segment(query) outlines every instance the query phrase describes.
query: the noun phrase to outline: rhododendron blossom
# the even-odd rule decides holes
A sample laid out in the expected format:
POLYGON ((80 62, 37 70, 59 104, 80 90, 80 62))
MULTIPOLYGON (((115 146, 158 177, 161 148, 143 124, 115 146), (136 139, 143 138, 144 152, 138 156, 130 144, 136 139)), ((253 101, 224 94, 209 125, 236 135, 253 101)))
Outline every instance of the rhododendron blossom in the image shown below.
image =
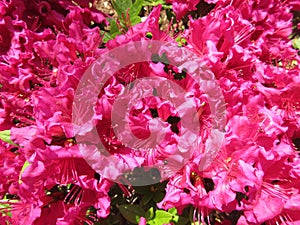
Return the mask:
POLYGON ((300 3, 293 0, 242 1, 238 0, 143 0, 94 1, 90 0, 8 0, 0 3, 0 224, 66 225, 85 224, 208 224, 269 225, 300 224, 300 61, 299 57, 300 43, 300 3))

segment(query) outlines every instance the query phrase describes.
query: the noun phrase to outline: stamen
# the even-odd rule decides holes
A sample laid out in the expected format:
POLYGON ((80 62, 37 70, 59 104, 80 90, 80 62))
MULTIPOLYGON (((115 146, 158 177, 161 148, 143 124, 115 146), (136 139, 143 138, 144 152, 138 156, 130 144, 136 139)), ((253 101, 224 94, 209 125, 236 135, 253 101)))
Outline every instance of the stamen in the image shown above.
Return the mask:
POLYGON ((283 98, 282 101, 282 107, 285 111, 282 113, 284 114, 283 116, 289 119, 296 119, 299 114, 300 116, 300 103, 298 102, 294 102, 292 98, 292 97, 288 98, 283 98))
POLYGON ((194 225, 199 224, 205 224, 209 225, 211 224, 210 221, 210 216, 208 212, 208 209, 207 208, 199 207, 197 208, 195 208, 193 214, 193 223, 194 225), (207 222, 205 221, 206 219, 207 221, 207 222))
POLYGON ((290 196, 288 192, 288 189, 284 189, 280 187, 277 185, 273 185, 269 183, 265 182, 263 182, 262 187, 262 191, 263 191, 267 194, 269 194, 276 197, 280 197, 284 200, 288 200, 290 196))
POLYGON ((78 176, 74 160, 75 159, 63 159, 62 162, 60 178, 59 182, 64 185, 66 185, 71 182, 75 182, 78 180, 78 176))
MULTIPOLYGON (((125 185, 118 183, 118 185, 123 192, 125 197, 129 197, 128 198, 132 196, 132 190, 131 192, 128 188, 127 189, 125 185)), ((130 186, 129 188, 131 189, 130 186)))
POLYGON ((84 215, 83 212, 81 212, 76 216, 76 220, 82 224, 93 225, 94 223, 92 220, 94 219, 86 217, 85 213, 84 215))
POLYGON ((284 225, 293 224, 293 220, 292 219, 287 213, 283 212, 281 214, 272 219, 268 221, 267 222, 268 225, 270 224, 270 225, 275 223, 277 225, 277 224, 280 225, 284 225))
POLYGON ((80 204, 81 200, 83 195, 84 189, 76 185, 74 185, 71 189, 69 193, 66 196, 64 200, 66 203, 75 204, 76 206, 80 204))
POLYGON ((242 42, 251 36, 251 35, 254 31, 256 29, 252 26, 246 26, 242 28, 234 39, 235 43, 238 44, 242 42))

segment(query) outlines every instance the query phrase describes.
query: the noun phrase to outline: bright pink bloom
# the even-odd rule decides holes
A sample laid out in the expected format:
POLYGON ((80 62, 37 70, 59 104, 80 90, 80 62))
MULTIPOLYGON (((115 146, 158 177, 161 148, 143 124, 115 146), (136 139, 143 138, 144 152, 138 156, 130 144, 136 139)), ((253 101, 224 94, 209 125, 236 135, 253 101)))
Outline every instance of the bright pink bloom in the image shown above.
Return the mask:
POLYGON ((147 222, 145 218, 143 217, 141 217, 138 225, 146 225, 146 221, 147 222))
POLYGON ((171 3, 172 5, 172 9, 175 13, 176 15, 176 19, 179 20, 188 12, 194 10, 196 10, 196 6, 199 2, 201 0, 186 0, 188 1, 180 0, 167 0, 167 3, 171 3))

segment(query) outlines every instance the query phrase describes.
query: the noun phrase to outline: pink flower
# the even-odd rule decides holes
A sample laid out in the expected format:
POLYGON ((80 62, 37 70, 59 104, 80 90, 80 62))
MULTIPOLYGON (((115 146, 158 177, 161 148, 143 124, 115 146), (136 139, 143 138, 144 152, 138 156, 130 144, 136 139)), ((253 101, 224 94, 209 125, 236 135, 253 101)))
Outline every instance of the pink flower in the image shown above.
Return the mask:
MULTIPOLYGON (((22 224, 93 224, 110 214, 111 200, 108 193, 113 183, 105 178, 121 181, 122 175, 138 168, 159 165, 161 169, 160 180, 167 180, 166 194, 158 206, 165 210, 176 207, 180 215, 189 204, 194 207, 192 220, 205 224, 204 217, 210 220, 213 214, 225 216, 217 224, 230 224, 229 218, 237 212, 237 224, 299 224, 300 179, 299 152, 300 127, 299 62, 298 50, 293 49, 289 36, 292 32, 292 11, 299 8, 299 2, 272 0, 261 1, 189 0, 169 0, 178 20, 193 10, 206 13, 202 5, 213 3, 213 10, 200 18, 187 18, 182 21, 189 27, 181 33, 162 31, 159 23, 161 6, 154 7, 145 21, 129 28, 127 32, 101 45, 102 37, 99 24, 107 25, 106 15, 96 9, 96 5, 86 0, 69 0, 29 1, 13 0, 0 3, 0 130, 11 130, 11 139, 17 146, 0 141, 0 168, 1 222, 22 224), (77 86, 88 67, 105 53, 127 43, 150 39, 175 43, 181 40, 178 48, 164 53, 164 61, 158 62, 155 54, 148 62, 139 62, 126 66, 113 75, 95 97, 97 104, 92 109, 78 108, 78 120, 89 120, 85 125, 72 128, 72 105, 77 86), (211 166, 200 172, 198 167, 207 149, 207 141, 214 126, 207 95, 182 66, 197 68, 181 50, 185 43, 187 48, 200 57, 214 74, 225 98, 227 123, 225 127, 226 137, 218 155, 211 166), (158 82, 138 82, 145 78, 151 80, 156 77, 171 80, 181 92, 175 94, 175 90, 158 82), (128 86, 136 92, 123 96, 126 101, 122 102, 119 95, 125 93, 128 86), (176 107, 166 98, 170 93, 180 103, 176 107), (128 122, 121 130, 116 129, 117 122, 128 122), (198 130, 188 131, 197 121, 200 126, 198 130), (184 58, 187 62, 177 68, 177 62, 184 58), (161 90, 165 92, 165 96, 153 96, 161 90), (125 120, 120 112, 126 112, 125 120), (121 102, 125 107, 116 107, 121 102), (11 218, 7 216, 8 209, 11 213, 11 218), (191 107, 197 111, 191 114, 191 107), (136 91, 137 85, 143 88, 136 91), (137 96, 137 102, 131 103, 137 96)), ((138 61, 142 58, 130 48, 116 56, 121 58, 129 57, 138 61)), ((132 193, 122 184, 118 185, 128 198, 132 193)), ((138 50, 148 49, 143 53, 151 55, 146 41, 138 50)), ((147 225, 146 218, 140 217, 139 225, 147 225)), ((97 91, 92 84, 85 89, 91 92, 97 91)), ((113 62, 107 71, 117 67, 113 62)), ((166 48, 162 47, 158 59, 166 48)), ((207 85, 213 93, 214 88, 207 85)))
POLYGON ((109 49, 125 44, 131 41, 133 41, 148 40, 146 36, 147 32, 150 32, 152 35, 152 39, 155 40, 164 40, 166 41, 170 39, 169 36, 159 30, 158 22, 160 14, 161 6, 161 5, 158 6, 153 8, 153 9, 145 21, 134 26, 129 29, 124 35, 120 35, 116 36, 116 38, 111 40, 106 43, 106 47, 109 49))
POLYGON ((208 195, 203 183, 203 179, 199 176, 195 165, 186 165, 183 170, 179 172, 171 178, 167 185, 166 191, 166 195, 162 202, 158 203, 158 207, 162 208, 166 210, 175 207, 176 207, 180 215, 182 211, 187 205, 191 204, 202 213, 207 213, 210 207, 207 203, 207 199, 209 195, 208 195))
POLYGON ((185 16, 187 12, 194 10, 196 10, 196 6, 199 2, 201 0, 189 0, 185 1, 181 0, 167 0, 167 3, 171 3, 172 5, 172 10, 174 11, 176 15, 176 19, 179 20, 184 16, 185 16))
POLYGON ((295 175, 298 177, 288 176, 293 172, 295 163, 299 161, 292 152, 292 155, 288 156, 289 155, 283 156, 281 160, 273 160, 272 162, 268 161, 262 160, 258 165, 264 173, 261 187, 261 191, 256 195, 256 199, 253 203, 253 208, 249 208, 246 210, 244 212, 245 217, 249 223, 261 223, 269 220, 270 222, 274 221, 275 223, 281 218, 288 218, 288 221, 294 220, 292 218, 296 219, 298 217, 290 217, 289 214, 290 212, 292 216, 295 208, 294 200, 299 198, 299 189, 297 185, 298 181, 293 179, 298 179, 299 175, 295 175), (290 160, 286 160, 287 157, 290 160))
POLYGON ((0 54, 2 55, 6 54, 9 49, 10 49, 11 45, 11 40, 13 36, 13 32, 12 31, 13 27, 12 26, 12 22, 10 17, 3 17, 5 18, 1 20, 0 25, 0 43, 1 45, 0 50, 0 54))
POLYGON ((138 225, 146 225, 146 221, 147 222, 145 218, 144 217, 140 217, 140 220, 138 225))
POLYGON ((15 195, 18 193, 19 189, 18 183, 19 181, 19 175, 25 160, 24 156, 19 154, 18 152, 18 148, 14 146, 9 146, 9 144, 4 144, 1 140, 0 143, 0 171, 2 175, 0 179, 0 195, 2 199, 7 193, 12 193, 10 194, 15 195))
POLYGON ((29 198, 21 200, 15 200, 11 201, 7 200, 0 200, 0 203, 3 204, 10 205, 10 208, 5 209, 11 213, 11 219, 7 219, 1 215, 1 223, 2 221, 5 223, 9 221, 12 221, 17 224, 33 224, 36 219, 41 215, 41 210, 38 206, 38 202, 35 201, 29 198))

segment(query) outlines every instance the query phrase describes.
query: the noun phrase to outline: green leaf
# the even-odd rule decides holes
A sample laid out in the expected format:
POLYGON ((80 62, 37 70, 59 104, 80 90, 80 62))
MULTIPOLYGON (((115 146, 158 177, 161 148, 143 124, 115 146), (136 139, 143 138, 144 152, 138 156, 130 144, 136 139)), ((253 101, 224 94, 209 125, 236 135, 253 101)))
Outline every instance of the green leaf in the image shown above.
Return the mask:
POLYGON ((11 217, 12 215, 10 211, 11 207, 10 204, 0 204, 0 212, 2 212, 2 216, 7 216, 11 217))
POLYGON ((185 225, 189 223, 191 221, 187 218, 182 216, 177 215, 177 210, 176 208, 172 208, 167 211, 161 210, 156 210, 155 213, 153 207, 146 212, 145 216, 147 220, 147 224, 150 225, 159 225, 172 222, 173 223, 177 225, 185 225))
POLYGON ((122 195, 118 195, 118 196, 114 198, 113 197, 111 201, 111 205, 116 205, 125 204, 126 202, 126 201, 122 195))
POLYGON ((104 36, 102 41, 105 43, 106 43, 110 40, 114 39, 118 34, 121 34, 117 25, 116 26, 116 21, 110 18, 108 18, 108 20, 110 24, 110 28, 109 32, 102 31, 101 35, 105 35, 104 36))
POLYGON ((160 4, 164 4, 162 5, 166 4, 165 0, 145 0, 144 3, 144 5, 149 6, 156 6, 160 4))
POLYGON ((110 214, 108 218, 102 219, 101 220, 94 223, 94 225, 115 225, 120 224, 120 222, 122 218, 119 218, 122 216, 114 215, 110 214))
POLYGON ((100 35, 104 35, 103 40, 102 38, 103 43, 107 43, 108 41, 113 39, 113 38, 108 32, 104 32, 100 35))
POLYGON ((150 186, 135 186, 134 189, 136 192, 137 193, 145 195, 146 194, 150 192, 150 186))
POLYGON ((24 161, 26 162, 24 163, 19 175, 19 178, 18 183, 21 184, 22 182, 22 174, 23 174, 25 170, 30 164, 28 161, 24 161))
POLYGON ((153 192, 148 192, 147 194, 143 195, 142 199, 141 200, 142 204, 144 205, 148 204, 153 197, 153 192))
POLYGON ((144 4, 142 5, 147 6, 158 6, 160 3, 164 9, 172 9, 172 5, 168 4, 167 4, 165 0, 144 0, 144 4))
POLYGON ((117 217, 111 216, 111 218, 109 220, 110 224, 109 222, 110 225, 120 224, 120 219, 117 217))
POLYGON ((171 208, 167 211, 173 215, 177 215, 177 210, 174 206, 173 208, 171 208))
POLYGON ((138 16, 143 6, 144 2, 144 0, 136 0, 133 4, 131 8, 130 9, 129 13, 131 17, 135 17, 138 16))
POLYGON ((111 34, 107 32, 103 32, 105 33, 102 33, 102 36, 104 34, 103 40, 102 38, 103 43, 106 43, 110 40, 114 39, 119 33, 111 34))
POLYGON ((160 225, 162 224, 171 222, 174 216, 168 212, 167 212, 163 210, 156 210, 155 212, 155 216, 153 220, 150 220, 146 222, 150 225, 160 225))
POLYGON ((189 219, 185 217, 179 216, 179 218, 177 222, 176 221, 176 225, 185 225, 189 223, 191 221, 189 219))
POLYGON ((132 7, 132 1, 130 0, 112 0, 111 2, 113 6, 113 7, 116 11, 120 18, 121 17, 122 19, 122 15, 123 13, 125 14, 127 10, 127 9, 132 7))
POLYGON ((156 191, 157 190, 159 190, 164 191, 166 187, 167 183, 167 181, 163 181, 165 182, 155 184, 156 191))
POLYGON ((138 16, 133 16, 133 18, 130 14, 130 21, 132 26, 137 24, 141 22, 141 18, 138 16))
POLYGON ((294 48, 300 50, 300 37, 293 39, 292 42, 294 48))
POLYGON ((119 33, 119 29, 116 24, 116 21, 112 19, 109 19, 110 27, 110 34, 119 33))
MULTIPOLYGON (((129 12, 130 22, 132 26, 141 22, 141 18, 138 16, 143 6, 144 2, 144 0, 136 0, 132 5, 132 0, 113 0, 112 3, 112 4, 118 15, 121 23, 122 25, 122 22, 124 26, 124 16, 126 16, 127 11, 129 8, 128 14, 129 12)), ((111 34, 115 32, 113 31, 109 32, 111 33, 111 34)))
POLYGON ((150 220, 154 218, 155 215, 153 207, 151 207, 145 214, 145 216, 146 220, 150 220))
POLYGON ((5 131, 0 131, 0 139, 5 142, 15 146, 19 146, 17 145, 12 141, 10 137, 11 135, 11 131, 9 130, 3 130, 5 131))
POLYGON ((153 200, 156 204, 157 203, 162 201, 164 197, 164 193, 160 192, 161 191, 156 191, 153 196, 153 200))
POLYGON ((120 211, 120 212, 125 219, 134 224, 138 224, 140 217, 144 217, 145 216, 145 212, 140 206, 136 205, 133 205, 127 204, 125 205, 119 205, 118 208, 120 211))

